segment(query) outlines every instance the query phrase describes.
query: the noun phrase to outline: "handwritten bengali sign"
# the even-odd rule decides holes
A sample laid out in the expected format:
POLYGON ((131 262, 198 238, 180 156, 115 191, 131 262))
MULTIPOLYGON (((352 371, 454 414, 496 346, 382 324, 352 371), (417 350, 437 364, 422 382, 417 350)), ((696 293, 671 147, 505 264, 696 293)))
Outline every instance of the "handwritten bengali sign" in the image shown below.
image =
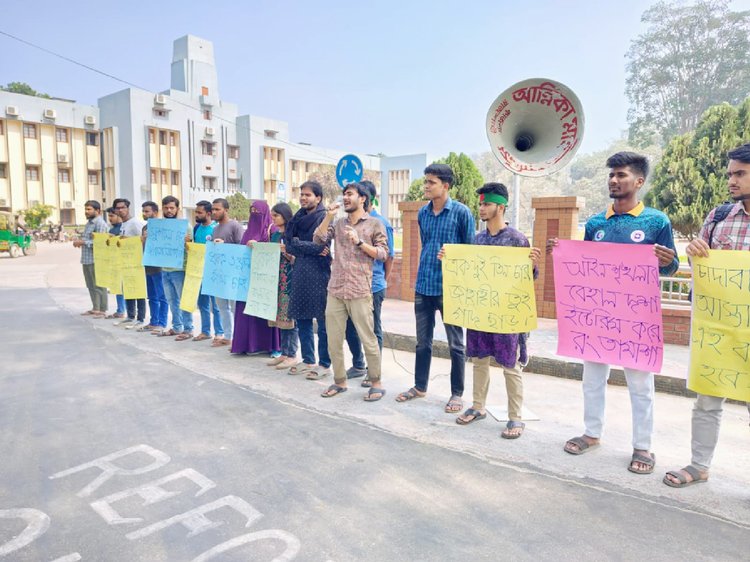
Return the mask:
POLYGON ((442 262, 444 321, 448 324, 456 325, 491 333, 525 333, 537 328, 536 304, 533 282, 533 266, 529 256, 529 248, 450 244, 445 246, 445 256, 442 262))
POLYGON ((260 318, 275 321, 277 316, 279 280, 280 244, 276 243, 255 243, 252 250, 252 262, 249 285, 244 313, 260 318))
POLYGON ((554 274, 558 326, 558 354, 596 362, 616 365, 645 371, 660 372, 663 358, 663 337, 658 262, 651 245, 609 243, 561 240, 553 252, 554 274))
POLYGON ((183 286, 180 304, 180 309, 193 313, 197 306, 197 300, 200 293, 204 269, 206 249, 206 245, 197 243, 188 243, 187 260, 185 270, 185 278, 183 286))
POLYGON ((121 274, 123 294, 126 299, 145 299, 147 295, 145 272, 145 268, 142 264, 143 252, 143 245, 140 237, 128 237, 119 240, 116 246, 119 254, 119 267, 121 274))
POLYGON ((93 233, 93 244, 94 266, 96 285, 100 287, 109 288, 113 281, 113 266, 111 258, 111 253, 106 243, 110 236, 108 233, 93 233))
POLYGON ((247 296, 249 285, 251 257, 251 250, 246 245, 207 242, 201 293, 218 297, 228 300, 243 301, 247 296))
POLYGON ((693 278, 691 349, 688 388, 700 394, 731 398, 742 401, 750 401, 750 254, 746 251, 729 251, 711 250, 708 258, 692 258, 693 278))
POLYGON ((185 252, 185 236, 188 231, 188 221, 184 219, 148 219, 147 238, 143 258, 143 265, 150 266, 173 268, 183 268, 185 252))

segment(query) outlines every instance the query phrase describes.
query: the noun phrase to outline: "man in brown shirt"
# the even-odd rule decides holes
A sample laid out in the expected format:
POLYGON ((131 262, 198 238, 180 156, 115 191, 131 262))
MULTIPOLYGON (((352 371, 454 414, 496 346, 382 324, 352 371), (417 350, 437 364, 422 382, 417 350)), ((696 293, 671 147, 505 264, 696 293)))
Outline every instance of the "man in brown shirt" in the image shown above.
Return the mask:
POLYGON ((381 355, 374 329, 372 291, 371 292, 373 260, 385 261, 388 253, 386 233, 383 223, 369 214, 370 199, 368 190, 357 182, 346 186, 343 196, 343 203, 347 216, 333 222, 339 208, 338 202, 329 206, 326 217, 316 229, 313 238, 314 243, 325 244, 335 238, 335 250, 328 290, 326 310, 326 323, 329 351, 334 372, 334 382, 321 396, 332 397, 348 390, 343 347, 347 322, 350 317, 363 345, 372 386, 365 398, 366 401, 378 401, 386 394, 381 385, 381 355))

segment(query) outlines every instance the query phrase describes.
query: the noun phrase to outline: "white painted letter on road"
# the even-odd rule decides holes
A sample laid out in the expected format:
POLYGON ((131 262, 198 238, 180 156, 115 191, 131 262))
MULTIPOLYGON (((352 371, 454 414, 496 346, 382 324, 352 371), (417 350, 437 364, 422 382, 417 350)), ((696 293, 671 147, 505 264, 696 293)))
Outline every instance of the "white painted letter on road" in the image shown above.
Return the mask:
POLYGON ((0 510, 0 519, 20 519, 26 522, 27 525, 21 533, 13 539, 3 544, 0 544, 0 557, 3 557, 26 546, 45 533, 48 529, 50 525, 50 519, 45 513, 35 509, 27 508, 19 508, 15 509, 0 510))

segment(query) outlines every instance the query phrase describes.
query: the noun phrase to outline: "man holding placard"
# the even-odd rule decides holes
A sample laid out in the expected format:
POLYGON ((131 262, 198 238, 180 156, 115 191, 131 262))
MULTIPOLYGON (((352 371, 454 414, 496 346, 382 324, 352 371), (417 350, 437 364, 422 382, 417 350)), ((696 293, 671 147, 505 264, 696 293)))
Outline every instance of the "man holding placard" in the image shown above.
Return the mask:
POLYGON ((105 317, 107 308, 107 288, 96 286, 96 279, 94 271, 93 233, 107 233, 107 226, 101 216, 101 206, 99 202, 94 200, 90 200, 85 203, 84 211, 87 221, 81 238, 73 242, 74 247, 81 247, 81 262, 85 281, 92 303, 92 308, 81 315, 88 316, 105 317))
MULTIPOLYGON (((661 275, 672 275, 679 267, 670 221, 666 215, 660 211, 645 206, 638 198, 638 192, 645 182, 648 174, 648 161, 644 156, 631 152, 620 152, 611 156, 605 164, 610 168, 608 184, 609 195, 613 202, 606 211, 593 216, 586 223, 584 241, 630 244, 653 244, 661 275)), ((628 470, 637 474, 648 474, 654 472, 655 456, 650 451, 653 428, 654 377, 652 372, 623 367, 631 400, 633 435, 632 444, 634 450, 628 470)), ((584 435, 567 440, 563 450, 573 455, 583 454, 599 446, 604 423, 606 387, 611 365, 583 360, 584 435)), ((547 251, 552 252, 557 243, 557 238, 547 241, 547 251)))
MULTIPOLYGON (((489 375, 490 359, 494 358, 503 370, 505 380, 508 404, 508 421, 501 437, 508 439, 517 439, 522 435, 525 425, 522 420, 523 385, 519 360, 519 345, 520 333, 492 333, 467 329, 467 356, 473 357, 473 405, 455 420, 460 425, 466 425, 486 418, 485 404, 489 388, 489 375)), ((505 221, 505 213, 508 203, 508 191, 506 186, 500 183, 487 183, 477 190, 480 197, 480 219, 486 222, 486 230, 476 235, 475 244, 489 246, 530 247, 528 239, 520 231, 507 225, 505 221)), ((542 253, 538 248, 531 248, 529 256, 534 266, 534 279, 538 274, 536 264, 542 253)), ((445 252, 442 248, 438 257, 442 260, 445 256, 445 252)))
MULTIPOLYGON (((163 287, 162 270, 160 267, 152 266, 145 266, 147 294, 151 318, 148 324, 138 329, 138 332, 143 332, 160 331, 166 329, 169 309, 163 287)), ((142 204, 142 218, 147 221, 152 218, 158 218, 159 207, 154 201, 147 201, 142 204)), ((143 245, 147 240, 148 222, 143 227, 141 236, 143 245)))
MULTIPOLYGON (((731 337, 743 329, 732 325, 733 316, 718 318, 719 329, 710 331, 708 345, 712 347, 708 358, 704 356, 696 376, 694 372, 694 356, 703 347, 700 336, 696 331, 695 323, 709 311, 715 308, 728 311, 739 306, 723 300, 716 306, 714 296, 726 299, 724 295, 705 296, 700 294, 696 277, 696 266, 694 262, 693 325, 693 335, 691 347, 691 370, 687 386, 698 394, 692 414, 691 464, 679 470, 667 472, 663 480, 667 486, 680 488, 707 481, 710 467, 719 436, 723 406, 729 391, 733 393, 732 398, 747 400, 749 392, 740 395, 742 389, 750 388, 748 379, 747 354, 742 362, 736 357, 743 352, 747 353, 747 346, 731 337), (727 368, 723 378, 720 371, 714 378, 718 366, 727 368), (741 362, 739 374, 733 374, 734 365, 741 362), (720 356, 712 358, 715 351, 720 356), (720 384, 727 381, 724 389, 720 384)), ((708 214, 697 238, 691 241, 686 250, 687 255, 695 262, 714 256, 719 251, 733 250, 750 251, 750 144, 744 144, 728 153, 728 189, 734 204, 715 208, 708 214)), ((747 293, 747 282, 743 283, 743 277, 747 275, 747 266, 740 264, 731 266, 743 269, 725 270, 731 277, 717 274, 721 271, 718 263, 716 268, 702 266, 712 273, 703 275, 715 279, 731 279, 724 285, 736 287, 737 291, 747 293)))
MULTIPOLYGON (((197 306, 200 312, 201 324, 201 332, 193 338, 193 341, 203 341, 211 339, 211 321, 213 315, 213 323, 215 339, 224 340, 224 332, 220 315, 215 296, 199 294, 197 301, 197 306)), ((195 219, 196 223, 193 229, 193 240, 198 244, 205 244, 213 240, 213 234, 217 223, 212 220, 212 203, 207 201, 200 201, 196 204, 195 213, 195 219)))
MULTIPOLYGON (((122 198, 118 198, 113 201, 113 207, 122 221, 120 232, 120 238, 137 237, 141 236, 144 223, 136 217, 130 215, 130 200, 122 198)), ((136 299, 126 299, 127 319, 115 323, 115 325, 122 326, 128 329, 138 328, 143 326, 146 313, 146 299, 142 298, 136 299)))

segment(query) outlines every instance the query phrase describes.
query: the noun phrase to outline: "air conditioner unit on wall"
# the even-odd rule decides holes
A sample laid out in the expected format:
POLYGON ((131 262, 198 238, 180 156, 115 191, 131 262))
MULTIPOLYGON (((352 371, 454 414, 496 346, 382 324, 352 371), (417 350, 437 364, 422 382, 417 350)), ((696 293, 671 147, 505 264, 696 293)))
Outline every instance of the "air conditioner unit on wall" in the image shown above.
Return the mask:
POLYGON ((212 127, 206 127, 205 130, 205 134, 208 136, 213 136, 214 134, 214 128, 212 127))
POLYGON ((68 209, 70 209, 74 207, 74 205, 73 201, 63 201, 63 208, 68 209))
POLYGON ((17 106, 12 106, 10 105, 5 107, 7 108, 5 109, 6 115, 13 116, 17 116, 19 115, 19 111, 17 106))
POLYGON ((85 115, 84 120, 85 125, 94 125, 96 124, 96 120, 95 116, 86 116, 85 115))
POLYGON ((58 154, 57 159, 58 163, 61 164, 67 164, 68 162, 68 155, 64 154, 58 154))
POLYGON ((0 199, 0 207, 7 207, 7 199, 0 199))
POLYGON ((56 114, 56 110, 52 109, 45 109, 43 114, 45 119, 55 120, 57 115, 56 114))
POLYGON ((162 94, 156 94, 154 99, 154 103, 158 105, 165 105, 166 103, 166 96, 162 94))

